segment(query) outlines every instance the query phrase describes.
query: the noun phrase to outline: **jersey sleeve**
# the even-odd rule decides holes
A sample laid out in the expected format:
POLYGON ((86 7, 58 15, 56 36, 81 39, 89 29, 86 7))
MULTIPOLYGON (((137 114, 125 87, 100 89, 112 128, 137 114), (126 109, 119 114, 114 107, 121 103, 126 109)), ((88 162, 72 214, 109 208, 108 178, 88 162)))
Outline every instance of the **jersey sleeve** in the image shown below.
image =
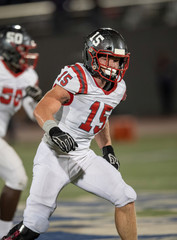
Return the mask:
POLYGON ((37 72, 33 69, 31 68, 30 67, 26 73, 25 78, 27 87, 28 86, 33 86, 38 85, 39 79, 37 72))
POLYGON ((62 87, 72 94, 87 93, 87 86, 86 75, 84 70, 81 65, 76 63, 75 65, 67 66, 64 67, 61 72, 57 77, 54 83, 54 87, 56 85, 58 85, 62 87))

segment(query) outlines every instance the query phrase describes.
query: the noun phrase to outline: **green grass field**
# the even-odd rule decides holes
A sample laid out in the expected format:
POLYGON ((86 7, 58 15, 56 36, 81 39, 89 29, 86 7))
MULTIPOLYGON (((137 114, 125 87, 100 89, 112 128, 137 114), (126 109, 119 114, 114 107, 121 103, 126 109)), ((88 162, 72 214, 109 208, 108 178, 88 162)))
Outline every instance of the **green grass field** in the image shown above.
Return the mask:
MULTIPOLYGON (((133 187, 138 192, 144 192, 148 191, 159 192, 177 191, 177 135, 175 134, 168 135, 164 134, 162 135, 142 137, 133 142, 115 142, 113 143, 116 154, 119 159, 121 163, 121 172, 125 181, 133 187)), ((35 154, 38 144, 38 142, 27 143, 25 142, 16 142, 13 146, 23 160, 23 162, 29 178, 28 184, 26 189, 23 193, 21 197, 21 201, 24 202, 28 195, 32 177, 32 166, 33 158, 35 154)), ((69 197, 75 198, 81 196, 88 195, 89 193, 79 189, 71 184, 62 191, 60 197, 64 199, 71 198, 69 197)), ((93 141, 91 146, 97 153, 101 155, 101 152, 98 148, 95 142, 93 141)), ((1 179, 0 184, 0 190, 3 183, 1 179)))

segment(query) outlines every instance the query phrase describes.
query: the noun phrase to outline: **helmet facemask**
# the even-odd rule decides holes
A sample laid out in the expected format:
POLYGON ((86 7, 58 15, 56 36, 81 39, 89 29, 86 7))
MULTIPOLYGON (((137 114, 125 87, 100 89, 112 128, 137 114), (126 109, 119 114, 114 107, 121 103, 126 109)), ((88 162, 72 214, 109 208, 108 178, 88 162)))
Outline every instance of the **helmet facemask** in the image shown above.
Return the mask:
POLYGON ((91 57, 92 61, 91 60, 91 65, 93 72, 95 72, 94 76, 95 75, 99 76, 107 81, 116 82, 120 82, 122 79, 125 73, 128 68, 129 64, 129 59, 130 55, 128 54, 125 55, 121 54, 114 53, 110 51, 104 50, 100 50, 96 51, 93 47, 88 48, 88 52, 91 57), (109 62, 110 58, 115 59, 115 61, 118 61, 118 65, 119 66, 115 67, 110 66, 109 62), (104 57, 105 61, 106 59, 105 63, 101 63, 100 61, 100 57, 104 57))
POLYGON ((14 49, 13 53, 9 54, 9 61, 11 65, 17 69, 21 70, 22 71, 28 68, 28 67, 32 67, 34 69, 36 67, 39 55, 38 53, 30 53, 29 51, 37 47, 36 46, 35 42, 33 45, 29 46, 21 44, 22 45, 16 45, 13 43, 11 43, 11 44, 14 49))

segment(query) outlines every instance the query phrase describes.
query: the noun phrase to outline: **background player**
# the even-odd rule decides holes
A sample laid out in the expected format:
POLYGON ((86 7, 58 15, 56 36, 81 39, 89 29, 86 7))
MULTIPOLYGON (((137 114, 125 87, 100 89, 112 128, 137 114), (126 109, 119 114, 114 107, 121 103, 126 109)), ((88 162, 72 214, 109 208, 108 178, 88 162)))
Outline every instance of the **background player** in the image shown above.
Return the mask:
POLYGON ((23 106, 29 117, 34 121, 33 111, 36 104, 40 99, 42 95, 41 89, 37 86, 38 82, 38 76, 34 69, 33 69, 36 65, 38 57, 38 53, 29 53, 29 50, 36 47, 36 43, 31 38, 24 28, 18 25, 12 25, 10 26, 6 26, 0 29, 0 106, 0 177, 4 180, 5 184, 0 196, 0 237, 7 233, 12 226, 12 222, 17 205, 20 197, 21 191, 25 188, 27 181, 26 173, 21 160, 15 151, 3 138, 7 132, 9 122, 14 114, 23 106), (33 63, 33 65, 29 64, 33 63))
POLYGON ((115 205, 115 219, 116 227, 121 239, 128 240, 137 240, 136 218, 134 202, 136 199, 136 193, 130 186, 125 183, 119 171, 119 162, 115 156, 111 141, 108 119, 113 109, 118 105, 125 95, 126 87, 123 77, 128 68, 129 60, 129 53, 125 42, 122 36, 114 30, 107 28, 103 28, 95 31, 86 38, 83 57, 84 59, 84 64, 79 63, 69 66, 64 67, 56 80, 52 89, 46 93, 46 94, 36 107, 34 113, 39 125, 44 129, 45 133, 44 137, 38 148, 34 161, 33 174, 33 180, 28 198, 23 221, 14 227, 3 240, 11 239, 16 240, 33 240, 48 229, 49 222, 49 218, 56 208, 58 194, 65 186, 71 182, 77 186, 102 198, 106 199, 115 205), (103 157, 97 156, 90 148, 91 141, 94 137, 98 145, 103 152, 103 157), (62 119, 58 120, 56 114, 60 109, 63 105, 62 119))

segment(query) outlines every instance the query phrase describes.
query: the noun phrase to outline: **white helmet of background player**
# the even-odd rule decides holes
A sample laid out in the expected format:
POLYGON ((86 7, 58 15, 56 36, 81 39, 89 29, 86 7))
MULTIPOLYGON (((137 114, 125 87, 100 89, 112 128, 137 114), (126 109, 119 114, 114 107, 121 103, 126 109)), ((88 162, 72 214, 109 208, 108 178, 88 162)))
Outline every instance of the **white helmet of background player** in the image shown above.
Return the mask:
POLYGON ((99 76, 104 79, 112 82, 121 81, 125 73, 128 68, 129 64, 130 53, 128 53, 128 49, 124 39, 121 35, 121 34, 114 30, 110 28, 101 28, 97 30, 88 35, 85 41, 85 44, 83 54, 83 58, 85 67, 86 67, 93 76, 99 76), (118 69, 108 66, 108 57, 110 55, 114 57, 118 57, 120 59, 119 63, 119 67, 118 69), (99 57, 104 55, 107 59, 107 64, 105 65, 104 65, 99 62, 99 57))
POLYGON ((0 29, 0 54, 3 58, 5 62, 7 62, 16 69, 22 71, 31 66, 35 68, 37 63, 38 57, 38 53, 29 53, 29 50, 33 49, 37 46, 35 42, 29 35, 24 28, 19 25, 10 25, 4 27, 0 29))

